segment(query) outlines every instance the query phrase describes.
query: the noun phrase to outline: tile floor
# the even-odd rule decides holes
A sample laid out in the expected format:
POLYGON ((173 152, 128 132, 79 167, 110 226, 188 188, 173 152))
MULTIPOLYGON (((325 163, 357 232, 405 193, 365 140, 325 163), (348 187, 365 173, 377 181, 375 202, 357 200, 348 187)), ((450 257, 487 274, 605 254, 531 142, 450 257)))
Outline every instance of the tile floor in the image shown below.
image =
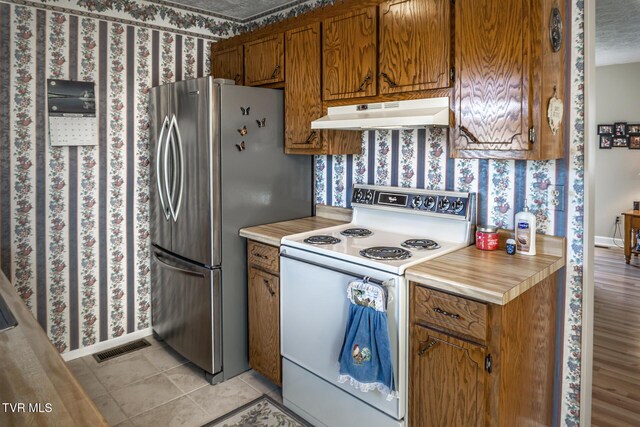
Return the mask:
POLYGON ((249 371, 222 383, 212 386, 205 380, 203 371, 197 368, 171 349, 151 336, 146 338, 152 345, 148 347, 99 364, 91 355, 70 361, 68 365, 111 426, 125 427, 130 426, 200 426, 264 394, 281 402, 281 390, 274 384, 254 371, 249 371))

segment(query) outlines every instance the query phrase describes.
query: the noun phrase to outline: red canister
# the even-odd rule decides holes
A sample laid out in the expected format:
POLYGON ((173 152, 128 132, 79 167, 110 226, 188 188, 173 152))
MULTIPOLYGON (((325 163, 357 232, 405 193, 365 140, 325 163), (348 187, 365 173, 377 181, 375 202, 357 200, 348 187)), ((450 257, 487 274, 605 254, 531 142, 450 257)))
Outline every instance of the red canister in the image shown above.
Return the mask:
POLYGON ((481 250, 493 251, 498 249, 498 238, 497 227, 491 226, 478 226, 476 232, 476 247, 481 250))

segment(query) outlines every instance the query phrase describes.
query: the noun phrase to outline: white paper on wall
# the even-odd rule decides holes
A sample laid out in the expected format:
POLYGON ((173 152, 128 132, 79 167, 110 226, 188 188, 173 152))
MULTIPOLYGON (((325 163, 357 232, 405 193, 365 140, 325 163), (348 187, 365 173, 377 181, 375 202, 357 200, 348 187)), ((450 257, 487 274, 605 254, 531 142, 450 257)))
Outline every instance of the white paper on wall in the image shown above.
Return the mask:
POLYGON ((49 79, 47 86, 47 93, 49 124, 49 138, 51 146, 98 145, 98 124, 96 114, 95 86, 94 82, 84 82, 49 79))
POLYGON ((67 146, 94 145, 98 145, 98 130, 96 117, 89 117, 64 115, 66 116, 49 116, 49 130, 50 144, 53 146, 67 146))

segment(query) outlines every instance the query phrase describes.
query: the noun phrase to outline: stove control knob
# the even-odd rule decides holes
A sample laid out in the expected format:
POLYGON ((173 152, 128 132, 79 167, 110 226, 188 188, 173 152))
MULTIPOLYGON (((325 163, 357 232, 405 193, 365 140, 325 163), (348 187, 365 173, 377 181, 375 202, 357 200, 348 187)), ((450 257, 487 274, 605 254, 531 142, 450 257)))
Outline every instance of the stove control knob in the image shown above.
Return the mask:
POLYGON ((366 196, 365 203, 371 204, 372 202, 373 204, 374 190, 368 190, 366 196))
POLYGON ((423 202, 421 196, 414 196, 412 200, 411 205, 413 209, 419 209, 423 202))
POLYGON ((435 205, 436 201, 434 197, 432 196, 427 196, 424 202, 424 205, 427 210, 432 210, 435 205))
POLYGON ((453 203, 452 208, 453 208, 455 213, 459 213, 463 211, 464 207, 464 203, 462 200, 458 199, 453 203))
POLYGON ((440 206, 439 206, 441 210, 445 211, 449 209, 451 205, 450 200, 449 202, 448 198, 444 197, 440 202, 440 206))
POLYGON ((360 189, 356 189, 354 196, 354 201, 359 203, 363 201, 364 197, 364 191, 360 189))

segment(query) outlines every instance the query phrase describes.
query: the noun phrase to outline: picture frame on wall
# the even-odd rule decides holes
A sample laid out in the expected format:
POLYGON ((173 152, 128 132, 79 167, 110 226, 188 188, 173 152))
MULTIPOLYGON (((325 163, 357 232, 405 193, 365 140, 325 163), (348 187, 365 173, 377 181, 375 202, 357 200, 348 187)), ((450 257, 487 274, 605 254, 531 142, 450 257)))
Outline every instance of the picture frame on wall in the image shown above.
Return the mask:
POLYGON ((627 133, 630 135, 640 135, 640 124, 628 124, 627 127, 627 133))
POLYGON ((599 147, 601 149, 611 149, 612 147, 612 139, 613 139, 612 135, 600 135, 599 140, 600 140, 599 147))
POLYGON ((629 143, 628 148, 631 149, 640 149, 640 135, 632 135, 628 137, 629 143))
POLYGON ((626 136, 627 134, 627 123, 625 122, 617 122, 619 123, 614 123, 614 135, 617 136, 626 136))
POLYGON ((601 124, 599 125, 598 126, 598 132, 596 132, 600 135, 612 135, 613 133, 613 125, 611 124, 601 124))
POLYGON ((629 143, 627 136, 613 136, 612 141, 612 147, 619 147, 624 148, 628 147, 629 143))

